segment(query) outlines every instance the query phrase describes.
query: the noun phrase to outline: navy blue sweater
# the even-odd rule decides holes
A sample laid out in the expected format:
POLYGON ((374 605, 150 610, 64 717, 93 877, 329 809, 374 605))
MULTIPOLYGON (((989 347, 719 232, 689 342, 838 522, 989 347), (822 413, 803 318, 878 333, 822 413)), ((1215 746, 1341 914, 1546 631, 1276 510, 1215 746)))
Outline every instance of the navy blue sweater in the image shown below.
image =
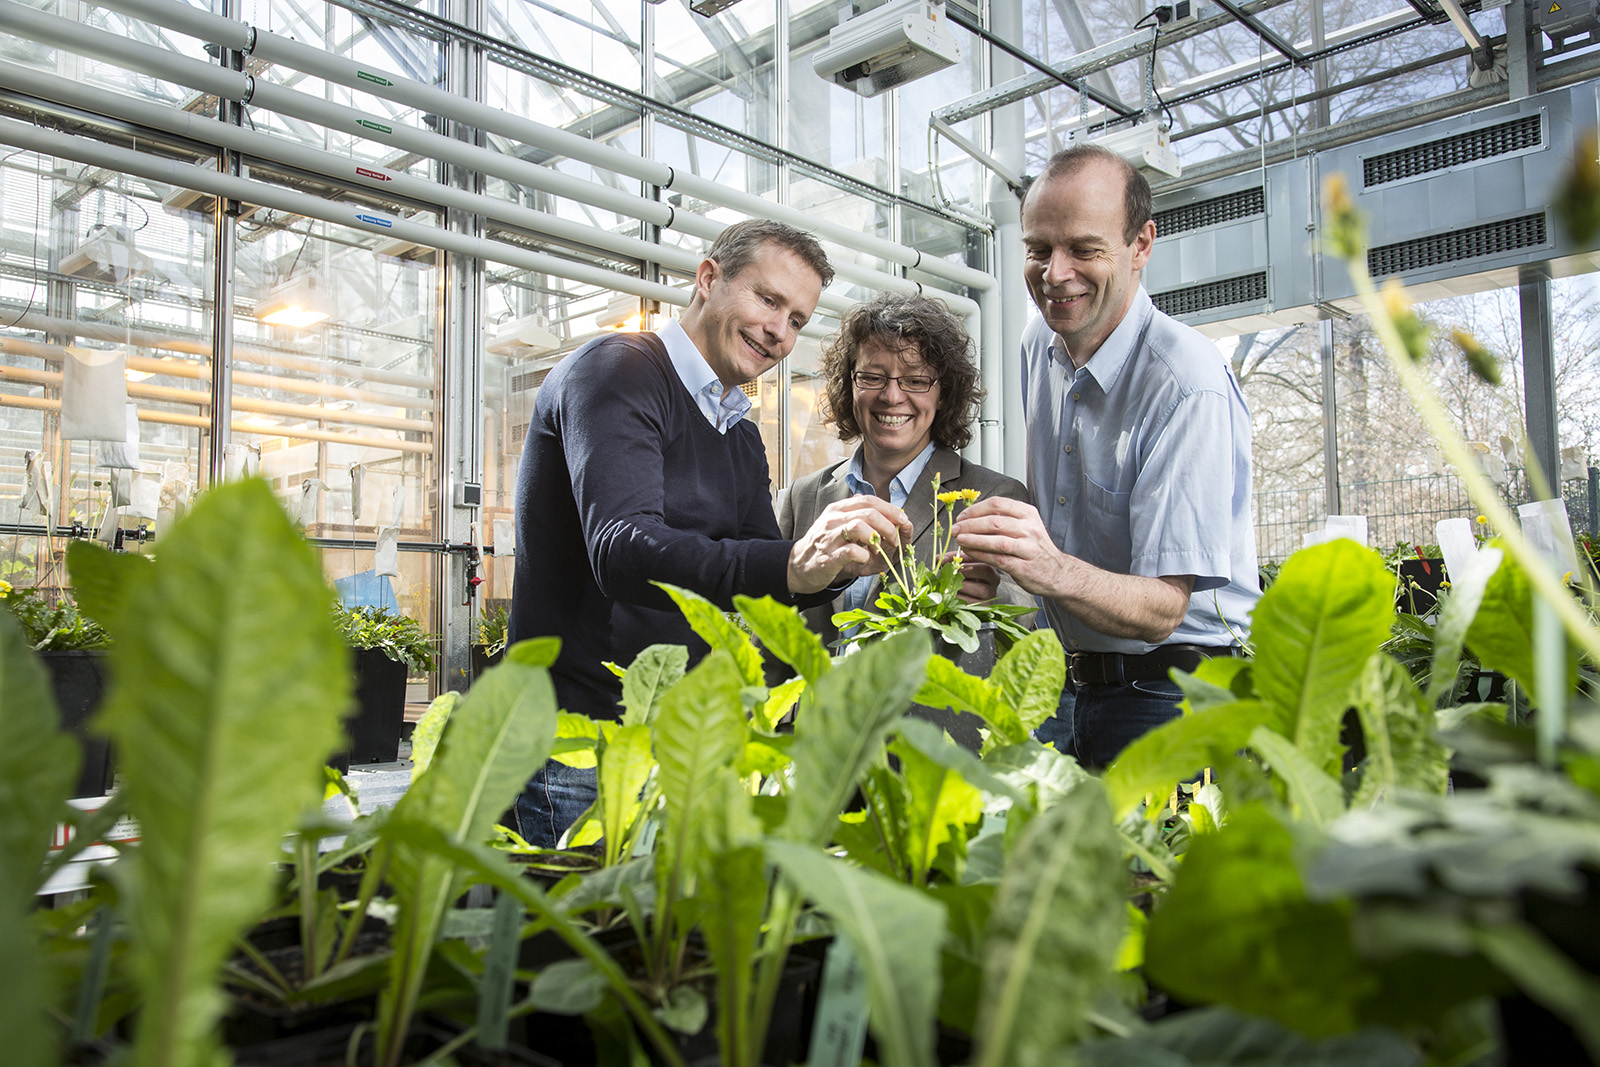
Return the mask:
POLYGON ((602 664, 606 659, 626 667, 643 648, 656 643, 687 645, 692 663, 708 651, 664 592, 650 584, 655 579, 691 589, 729 610, 735 593, 794 601, 787 591, 787 565, 793 542, 781 538, 771 502, 767 462, 759 431, 747 418, 720 435, 700 412, 655 334, 617 334, 591 342, 560 363, 542 383, 523 450, 516 492, 517 543, 510 640, 554 635, 563 643, 552 673, 562 708, 594 718, 617 719, 621 684, 602 664))

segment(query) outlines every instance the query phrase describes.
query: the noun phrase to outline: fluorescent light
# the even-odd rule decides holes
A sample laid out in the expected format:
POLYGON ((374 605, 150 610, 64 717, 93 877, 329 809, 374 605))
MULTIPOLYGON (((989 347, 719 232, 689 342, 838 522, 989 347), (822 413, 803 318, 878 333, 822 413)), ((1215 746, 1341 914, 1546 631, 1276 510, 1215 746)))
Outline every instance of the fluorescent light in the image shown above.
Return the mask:
POLYGON ((301 329, 321 322, 331 317, 331 309, 318 290, 313 280, 306 278, 296 278, 279 284, 270 289, 256 307, 255 314, 260 321, 272 325, 301 329))

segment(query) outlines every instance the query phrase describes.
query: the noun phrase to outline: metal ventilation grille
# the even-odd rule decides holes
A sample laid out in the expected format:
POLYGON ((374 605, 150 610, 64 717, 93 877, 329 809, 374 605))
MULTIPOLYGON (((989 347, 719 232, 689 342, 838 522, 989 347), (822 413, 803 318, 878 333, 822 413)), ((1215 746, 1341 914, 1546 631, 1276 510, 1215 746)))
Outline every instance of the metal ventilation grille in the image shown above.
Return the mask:
POLYGON ((1543 212, 1372 248, 1367 252, 1368 270, 1374 278, 1416 271, 1437 265, 1535 247, 1546 243, 1547 229, 1543 212))
POLYGON ((1510 121, 1364 159, 1363 184, 1367 188, 1540 146, 1542 142, 1542 119, 1537 113, 1510 121))
POLYGON ((1264 301, 1267 297, 1267 273, 1263 271, 1234 278, 1205 283, 1181 289, 1152 294, 1152 300, 1158 309, 1171 316, 1177 317, 1219 307, 1264 301))
POLYGON ((1264 188, 1256 187, 1153 213, 1158 237, 1168 237, 1207 226, 1263 214, 1265 210, 1264 188))
POLYGON ((522 372, 513 375, 510 380, 510 388, 512 392, 517 393, 533 390, 540 386, 549 372, 549 367, 535 370, 522 372))

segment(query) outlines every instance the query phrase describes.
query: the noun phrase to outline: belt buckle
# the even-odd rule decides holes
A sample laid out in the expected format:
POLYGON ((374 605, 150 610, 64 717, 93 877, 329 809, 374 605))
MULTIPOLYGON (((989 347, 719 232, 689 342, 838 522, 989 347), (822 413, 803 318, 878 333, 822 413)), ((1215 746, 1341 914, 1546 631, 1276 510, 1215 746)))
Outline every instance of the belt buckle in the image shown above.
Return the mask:
POLYGON ((1066 660, 1067 676, 1074 686, 1081 686, 1087 684, 1079 675, 1078 665, 1087 659, 1087 653, 1074 651, 1067 653, 1066 660))

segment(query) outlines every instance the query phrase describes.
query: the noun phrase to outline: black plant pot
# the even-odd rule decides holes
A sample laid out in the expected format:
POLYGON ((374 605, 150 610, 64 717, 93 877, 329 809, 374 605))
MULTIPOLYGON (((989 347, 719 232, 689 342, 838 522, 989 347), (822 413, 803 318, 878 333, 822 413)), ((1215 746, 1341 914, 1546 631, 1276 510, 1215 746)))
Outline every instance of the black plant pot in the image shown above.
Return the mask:
MULTIPOLYGON (((785 961, 762 1054, 762 1063, 780 1065, 807 1061, 820 983, 822 961, 829 938, 795 944, 785 961)), ((537 1012, 512 1020, 512 1040, 568 1065, 593 1064, 598 1056, 596 1041, 583 1017, 537 1012)), ((673 1034, 686 1063, 694 1067, 719 1063, 716 1004, 713 998, 705 1025, 696 1034, 673 1034)), ((574 956, 569 946, 548 930, 523 941, 517 966, 522 969, 537 970, 574 956)), ((630 973, 640 970, 637 938, 631 928, 616 928, 599 933, 595 940, 630 973)), ((655 1050, 639 1038, 652 1064, 657 1062, 655 1050)), ((690 939, 690 952, 704 952, 697 936, 690 939)))
MULTIPOLYGON (((908 710, 908 715, 927 721, 945 730, 955 742, 976 753, 982 744, 981 731, 985 724, 981 717, 969 712, 957 712, 948 707, 937 708, 914 703, 908 710)), ((992 673, 996 660, 995 631, 992 625, 984 625, 978 632, 978 648, 970 653, 942 640, 936 646, 935 653, 949 659, 968 674, 986 678, 992 673)))
POLYGON ((472 644, 470 648, 471 666, 471 677, 469 681, 469 685, 477 680, 491 667, 501 662, 504 655, 504 647, 490 655, 487 650, 489 645, 472 644))
POLYGON ((46 651, 39 654, 50 674, 63 728, 79 740, 83 751, 82 769, 73 796, 78 797, 100 796, 110 791, 113 779, 114 765, 109 743, 103 736, 89 732, 86 724, 101 704, 106 682, 106 653, 96 650, 72 650, 68 651, 46 651))
MULTIPOLYGON (((372 1063, 375 1053, 373 1043, 375 1034, 370 1028, 357 1039, 355 1032, 357 1023, 350 1022, 235 1049, 236 1067, 340 1067, 349 1062, 372 1063), (351 1041, 356 1040, 355 1056, 349 1060, 351 1041)), ((525 1048, 513 1046, 497 1051, 483 1050, 470 1041, 453 1051, 448 1061, 471 1067, 564 1067, 560 1063, 525 1048)), ((424 1019, 413 1025, 407 1036, 402 1057, 404 1063, 420 1062, 459 1034, 453 1025, 443 1020, 424 1019)))
POLYGON ((355 661, 357 713, 346 724, 350 740, 349 763, 395 762, 402 734, 407 678, 407 670, 404 664, 393 660, 377 649, 356 649, 355 661))

